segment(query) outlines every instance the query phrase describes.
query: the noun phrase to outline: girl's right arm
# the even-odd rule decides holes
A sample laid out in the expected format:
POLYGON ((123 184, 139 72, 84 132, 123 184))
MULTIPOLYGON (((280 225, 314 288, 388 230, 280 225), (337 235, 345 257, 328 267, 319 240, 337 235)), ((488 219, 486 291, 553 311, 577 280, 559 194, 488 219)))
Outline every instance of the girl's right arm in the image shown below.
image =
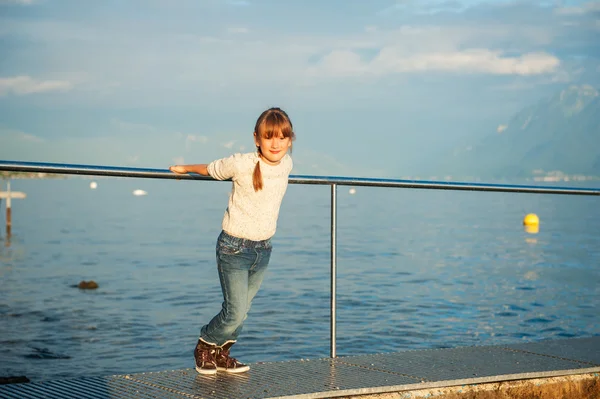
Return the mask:
POLYGON ((207 169, 207 164, 196 164, 192 165, 179 165, 169 166, 169 170, 175 173, 179 174, 194 173, 199 174, 205 176, 209 176, 207 169))

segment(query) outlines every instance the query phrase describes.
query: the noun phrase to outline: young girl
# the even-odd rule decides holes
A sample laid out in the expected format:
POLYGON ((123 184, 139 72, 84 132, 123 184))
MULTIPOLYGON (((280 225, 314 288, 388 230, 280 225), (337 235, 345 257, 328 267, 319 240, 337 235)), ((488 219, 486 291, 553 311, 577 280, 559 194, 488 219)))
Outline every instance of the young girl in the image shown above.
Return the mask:
POLYGON ((217 240, 216 255, 219 276, 224 300, 221 311, 207 324, 203 326, 194 353, 196 369, 200 374, 215 374, 217 370, 235 373, 248 371, 250 367, 229 356, 230 347, 237 341, 253 299, 260 287, 271 255, 271 237, 275 234, 280 205, 287 188, 289 174, 292 168, 292 159, 287 153, 295 137, 290 119, 284 111, 278 108, 272 108, 263 112, 257 120, 254 131, 254 139, 257 152, 237 154, 207 164, 170 166, 171 171, 178 174, 195 173, 212 177, 218 180, 232 179, 232 189, 222 223, 222 231, 217 240))

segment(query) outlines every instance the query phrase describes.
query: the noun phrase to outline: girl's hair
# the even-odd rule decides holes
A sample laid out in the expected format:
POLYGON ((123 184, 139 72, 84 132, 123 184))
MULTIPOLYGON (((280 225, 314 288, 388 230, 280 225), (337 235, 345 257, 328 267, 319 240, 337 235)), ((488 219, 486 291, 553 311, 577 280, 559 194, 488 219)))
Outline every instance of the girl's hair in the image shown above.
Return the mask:
MULTIPOLYGON (((279 108, 269 108, 261 114, 258 119, 255 126, 254 133, 259 137, 263 137, 269 139, 274 136, 277 137, 282 136, 285 138, 295 139, 295 135, 293 131, 293 127, 290 119, 286 112, 279 108)), ((263 186, 263 182, 260 167, 260 161, 258 161, 254 169, 253 176, 253 184, 255 191, 261 190, 263 186)), ((259 158, 263 156, 260 147, 257 148, 259 158)), ((290 153, 292 148, 290 147, 290 153)))

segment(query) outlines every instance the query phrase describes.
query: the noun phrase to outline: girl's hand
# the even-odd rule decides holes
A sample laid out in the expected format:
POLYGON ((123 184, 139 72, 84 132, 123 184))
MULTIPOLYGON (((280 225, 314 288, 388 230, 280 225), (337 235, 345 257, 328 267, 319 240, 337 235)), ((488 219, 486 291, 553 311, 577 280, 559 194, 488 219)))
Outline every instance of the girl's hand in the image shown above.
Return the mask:
POLYGON ((173 165, 175 166, 170 166, 169 169, 171 171, 178 174, 183 174, 187 173, 187 171, 184 166, 178 165, 173 165))

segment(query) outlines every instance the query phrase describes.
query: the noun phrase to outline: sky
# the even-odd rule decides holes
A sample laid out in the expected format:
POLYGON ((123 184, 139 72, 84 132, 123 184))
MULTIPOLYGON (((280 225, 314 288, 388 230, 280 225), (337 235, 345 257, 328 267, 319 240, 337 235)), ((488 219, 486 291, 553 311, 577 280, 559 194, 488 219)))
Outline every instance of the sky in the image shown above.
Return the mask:
POLYGON ((180 163, 206 163, 236 152, 253 151, 252 132, 257 117, 264 109, 278 105, 290 114, 297 138, 293 146, 294 174, 405 178, 419 176, 443 154, 497 132, 516 112, 570 85, 589 84, 600 89, 600 1, 520 0, 137 0, 0 0, 0 160, 163 168, 180 163))

